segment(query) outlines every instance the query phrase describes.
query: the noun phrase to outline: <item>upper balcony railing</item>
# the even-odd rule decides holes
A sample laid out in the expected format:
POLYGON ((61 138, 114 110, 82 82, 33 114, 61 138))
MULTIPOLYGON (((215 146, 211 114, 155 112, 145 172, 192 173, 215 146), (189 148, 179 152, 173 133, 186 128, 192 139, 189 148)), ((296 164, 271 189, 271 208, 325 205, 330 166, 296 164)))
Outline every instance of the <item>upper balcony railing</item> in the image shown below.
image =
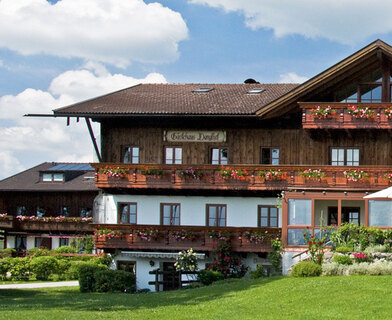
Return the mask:
POLYGON ((84 232, 92 233, 94 229, 91 223, 93 218, 84 218, 62 217, 47 217, 25 216, 20 216, 0 215, 0 228, 9 230, 9 229, 21 231, 67 232, 72 233, 84 232))
POLYGON ((161 250, 186 250, 190 248, 196 251, 213 251, 217 243, 221 241, 230 243, 233 251, 242 252, 267 252, 271 251, 271 240, 280 238, 280 228, 225 227, 185 226, 135 225, 99 225, 98 229, 95 233, 95 244, 97 248, 104 249, 161 250))
POLYGON ((392 129, 392 103, 340 103, 336 102, 326 103, 309 102, 305 103, 299 103, 302 110, 302 125, 304 129, 392 129))
POLYGON ((137 165, 100 163, 91 164, 96 168, 96 185, 100 188, 135 189, 160 189, 205 190, 283 190, 299 188, 304 189, 322 189, 326 188, 340 190, 379 190, 388 186, 392 181, 392 167, 369 166, 363 167, 325 166, 278 166, 260 165, 256 166, 244 165, 223 166, 210 165, 200 166, 170 165, 149 165, 148 167, 137 165))

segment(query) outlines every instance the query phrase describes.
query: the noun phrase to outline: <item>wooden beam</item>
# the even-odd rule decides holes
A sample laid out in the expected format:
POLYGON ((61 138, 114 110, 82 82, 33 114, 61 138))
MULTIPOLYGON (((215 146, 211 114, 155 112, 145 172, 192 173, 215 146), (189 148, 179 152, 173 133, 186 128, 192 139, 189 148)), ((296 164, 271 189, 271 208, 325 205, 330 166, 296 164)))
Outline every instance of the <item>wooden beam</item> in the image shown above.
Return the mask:
POLYGON ((88 127, 89 132, 94 148, 99 162, 102 162, 102 160, 98 147, 95 136, 94 135, 90 121, 90 119, 86 117, 85 119, 87 127, 88 127))

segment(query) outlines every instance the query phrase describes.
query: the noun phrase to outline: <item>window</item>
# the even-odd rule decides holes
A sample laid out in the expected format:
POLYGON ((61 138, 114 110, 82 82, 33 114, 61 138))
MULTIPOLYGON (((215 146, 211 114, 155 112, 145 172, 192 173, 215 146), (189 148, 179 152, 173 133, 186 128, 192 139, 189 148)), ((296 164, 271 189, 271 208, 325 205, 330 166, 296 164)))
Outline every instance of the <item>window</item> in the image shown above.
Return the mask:
POLYGON ((45 208, 38 206, 36 211, 36 215, 37 217, 41 217, 45 216, 46 212, 45 208))
POLYGON ((279 148, 266 148, 262 147, 261 150, 261 164, 269 164, 278 165, 279 163, 279 148))
POLYGON ((42 181, 46 182, 50 182, 52 181, 56 182, 60 182, 64 181, 64 173, 43 173, 42 176, 42 181))
POLYGON ((80 217, 82 218, 91 217, 92 215, 92 209, 87 207, 81 207, 79 211, 80 213, 80 217))
POLYGON ((130 147, 128 146, 123 148, 122 158, 124 163, 129 164, 127 163, 134 164, 138 164, 139 162, 139 147, 130 147))
POLYGON ((161 204, 161 225, 180 225, 180 204, 161 204))
POLYGON ((118 219, 119 223, 126 224, 136 224, 137 220, 137 204, 135 203, 119 203, 118 206, 118 219))
POLYGON ((197 93, 207 93, 213 90, 213 88, 211 87, 200 87, 202 88, 198 88, 192 91, 192 92, 197 93))
POLYGON ((69 238, 60 238, 59 240, 59 244, 60 248, 62 246, 69 246, 69 238))
POLYGON ((215 226, 217 227, 222 226, 226 226, 226 221, 227 213, 226 215, 227 210, 226 205, 216 205, 208 204, 206 209, 207 213, 207 226, 215 226))
POLYGON ((65 206, 63 206, 61 207, 61 211, 60 215, 65 217, 69 217, 70 215, 69 211, 69 207, 65 206))
POLYGON ((17 206, 16 211, 16 215, 26 215, 28 214, 27 209, 25 206, 17 206))
POLYGON ((274 206, 269 206, 259 205, 258 208, 258 226, 261 227, 278 227, 278 210, 279 209, 274 206))
POLYGON ((311 200, 295 199, 289 199, 288 206, 288 224, 291 225, 310 225, 311 223, 311 200))
POLYGON ((35 248, 40 248, 42 244, 42 238, 40 237, 35 237, 35 248))
POLYGON ((26 244, 27 240, 25 236, 18 236, 18 234, 15 238, 15 249, 20 250, 26 250, 26 244))
POLYGON ((165 147, 165 164, 182 164, 182 148, 180 147, 165 147))
POLYGON ((228 153, 227 148, 212 148, 211 151, 211 164, 224 164, 222 165, 228 164, 228 153))
POLYGON ((390 227, 392 227, 392 201, 386 200, 369 200, 369 226, 390 227))
POLYGON ((358 166, 360 163, 360 152, 358 148, 331 148, 331 165, 340 166, 358 166))
POLYGON ((358 207, 342 207, 342 223, 352 223, 356 225, 359 225, 360 223, 360 208, 358 207))
POLYGON ((134 261, 126 261, 118 260, 117 263, 117 270, 121 270, 135 274, 136 266, 136 262, 134 261))

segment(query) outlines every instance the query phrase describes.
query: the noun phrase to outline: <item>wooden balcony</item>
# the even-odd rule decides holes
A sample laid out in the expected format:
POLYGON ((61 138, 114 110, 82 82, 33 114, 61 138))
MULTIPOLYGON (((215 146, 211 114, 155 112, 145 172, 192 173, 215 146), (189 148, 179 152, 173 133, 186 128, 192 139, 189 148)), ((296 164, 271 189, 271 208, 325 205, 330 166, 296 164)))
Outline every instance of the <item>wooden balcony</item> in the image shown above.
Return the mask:
POLYGON ((11 229, 15 231, 55 232, 81 233, 93 233, 94 228, 92 224, 84 222, 71 222, 63 221, 65 222, 47 221, 30 221, 26 220, 22 221, 13 216, 8 216, 6 220, 0 221, 0 228, 7 229, 11 229))
POLYGON ((99 229, 106 229, 119 231, 121 235, 117 238, 108 239, 95 235, 95 244, 97 248, 102 249, 143 250, 172 250, 176 251, 192 249, 196 251, 202 251, 211 252, 219 241, 230 241, 233 251, 240 252, 271 252, 271 240, 280 236, 280 228, 253 228, 223 227, 181 226, 139 225, 99 225, 99 229), (155 236, 144 238, 139 235, 140 232, 144 232, 147 230, 153 230, 155 236), (190 235, 189 237, 181 238, 178 234, 186 234, 190 235), (250 239, 251 234, 257 237, 250 239))
POLYGON ((379 190, 389 186, 390 182, 384 178, 385 174, 392 173, 392 167, 371 166, 363 167, 328 166, 253 166, 245 165, 229 166, 233 168, 246 170, 248 174, 241 180, 231 178, 227 179, 223 179, 219 177, 220 166, 205 165, 207 166, 197 167, 205 173, 200 179, 194 179, 190 177, 183 177, 178 173, 184 170, 189 170, 190 166, 154 165, 149 166, 149 168, 159 170, 162 174, 158 176, 147 176, 142 173, 144 167, 140 166, 132 165, 108 163, 97 163, 92 164, 96 169, 96 183, 97 187, 105 189, 109 188, 122 189, 163 189, 186 190, 217 190, 248 191, 306 189, 323 190, 327 188, 331 190, 335 189, 337 190, 370 191, 379 190), (359 169, 368 173, 368 178, 357 182, 350 181, 344 176, 344 172, 350 169, 359 169), (124 177, 111 177, 105 174, 99 172, 100 168, 108 167, 119 168, 125 169, 126 173, 124 177), (272 171, 270 170, 286 173, 285 177, 280 180, 270 180, 260 177, 259 171, 272 171), (320 179, 308 178, 301 176, 300 171, 309 170, 320 170, 324 173, 324 177, 320 179))
POLYGON ((392 107, 391 103, 336 103, 338 102, 324 103, 310 102, 308 103, 299 103, 302 110, 302 127, 305 129, 392 129, 392 118, 388 118, 384 111, 388 107, 392 107), (366 118, 357 118, 349 114, 348 107, 351 106, 355 106, 359 108, 368 108, 374 112, 374 117, 368 119, 366 118), (336 111, 336 115, 331 115, 325 118, 320 119, 311 114, 311 110, 318 107, 324 108, 329 106, 336 111))

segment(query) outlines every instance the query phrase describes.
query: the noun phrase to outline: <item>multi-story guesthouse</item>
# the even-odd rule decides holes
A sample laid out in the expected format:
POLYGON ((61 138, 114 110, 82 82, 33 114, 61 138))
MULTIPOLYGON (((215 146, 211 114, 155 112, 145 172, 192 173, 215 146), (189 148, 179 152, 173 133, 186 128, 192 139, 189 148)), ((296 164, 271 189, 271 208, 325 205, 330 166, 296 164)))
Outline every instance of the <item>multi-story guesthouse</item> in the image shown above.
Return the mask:
POLYGON ((36 247, 44 247, 50 249, 69 244, 70 237, 81 237, 89 234, 92 235, 94 230, 92 224, 92 210, 94 198, 98 195, 98 189, 95 185, 94 178, 94 169, 87 163, 60 163, 46 162, 0 181, 0 212, 4 212, 0 216, 0 229, 4 229, 4 244, 6 248, 14 248, 18 250, 26 250, 36 247))
POLYGON ((268 241, 253 241, 262 232, 270 234, 280 231, 284 247, 283 264, 284 273, 294 262, 293 255, 304 250, 303 229, 307 229, 317 236, 322 225, 340 225, 346 222, 382 227, 392 227, 392 207, 387 201, 363 199, 366 194, 389 186, 392 174, 392 112, 391 95, 392 47, 378 40, 302 84, 262 84, 251 81, 241 84, 142 84, 56 110, 53 116, 85 118, 100 161, 92 165, 96 170, 96 186, 104 191, 96 200, 94 217, 97 228, 105 228, 117 231, 117 238, 112 236, 95 238, 97 247, 116 253, 116 264, 130 264, 135 266, 138 288, 156 288, 148 283, 156 279, 148 272, 159 267, 164 270, 172 268, 178 251, 191 247, 199 254, 201 267, 210 262, 215 235, 224 232, 234 251, 241 253, 243 261, 252 268, 264 261, 265 253, 270 250, 268 241), (90 120, 100 123, 101 146, 100 153, 91 129, 90 120))

